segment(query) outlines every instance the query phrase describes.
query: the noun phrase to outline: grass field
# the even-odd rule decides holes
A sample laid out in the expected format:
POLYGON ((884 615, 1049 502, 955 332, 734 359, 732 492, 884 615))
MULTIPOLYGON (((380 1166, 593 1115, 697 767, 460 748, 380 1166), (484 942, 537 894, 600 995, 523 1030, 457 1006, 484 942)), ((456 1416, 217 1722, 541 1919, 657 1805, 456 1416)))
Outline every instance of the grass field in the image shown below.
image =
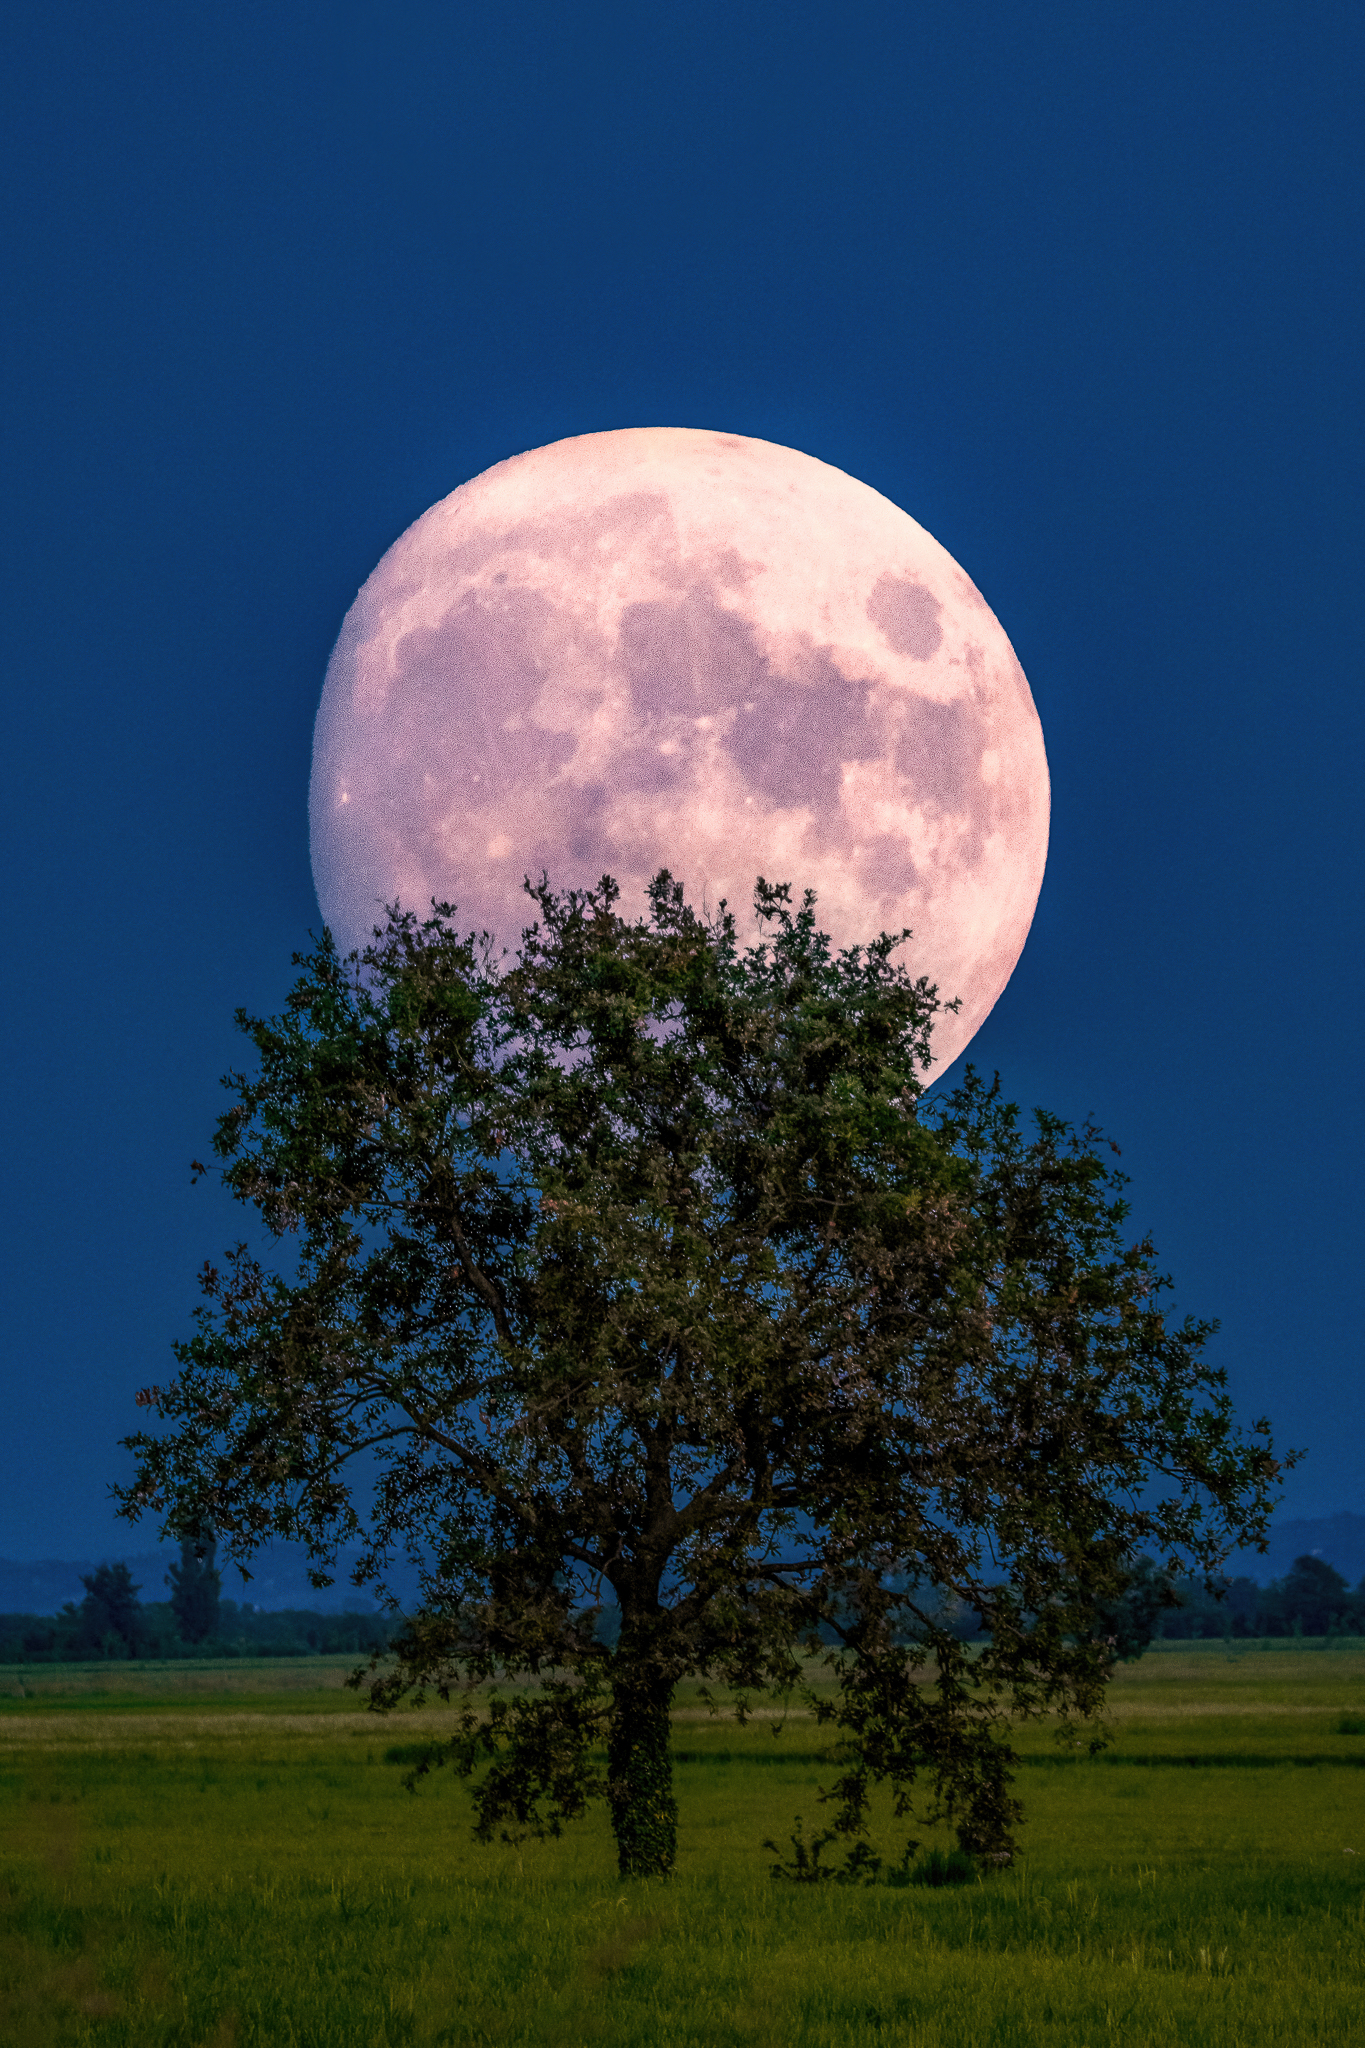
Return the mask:
POLYGON ((1156 1647, 1113 1686, 1114 1746, 1100 1762, 1062 1758, 1044 1730, 1027 1730, 1019 1784, 1028 1811, 1022 1855, 1006 1873, 958 1888, 798 1887, 770 1882, 762 1837, 787 1838, 797 1812, 816 1825, 824 1730, 794 1715, 779 1734, 716 1723, 684 1696, 674 1727, 681 1825, 678 1875, 668 1885, 621 1883, 603 1814, 554 1843, 483 1849, 469 1837, 465 1788, 442 1773, 410 1797, 387 1756, 442 1725, 440 1711, 369 1717, 340 1683, 349 1661, 0 1669, 0 2041, 23 2048, 92 2043, 152 2048, 398 2048, 417 2043, 819 2048, 1181 2044, 1189 2048, 1365 2042, 1365 1643, 1180 1646, 1156 1647))

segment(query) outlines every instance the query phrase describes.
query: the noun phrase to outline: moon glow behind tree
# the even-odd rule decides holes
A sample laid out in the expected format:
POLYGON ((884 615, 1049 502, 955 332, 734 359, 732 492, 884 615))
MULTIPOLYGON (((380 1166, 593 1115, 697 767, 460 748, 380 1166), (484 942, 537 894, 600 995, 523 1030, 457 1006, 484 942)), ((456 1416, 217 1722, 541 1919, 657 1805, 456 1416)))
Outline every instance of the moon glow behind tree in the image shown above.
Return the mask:
POLYGON ((462 928, 487 929, 511 949, 534 912, 521 883, 545 870, 559 889, 616 876, 629 915, 659 866, 671 867, 697 908, 727 899, 747 935, 755 877, 817 889, 819 922, 841 946, 911 926, 903 961, 963 1007, 937 1021, 933 1045, 939 1070, 964 1048, 1002 991, 1027 938, 1046 860, 1050 792, 1041 729, 1028 686, 1006 635, 964 571, 906 514, 868 487, 807 455, 756 440, 684 429, 636 429, 572 438, 503 462, 432 507, 388 551, 349 610, 329 665, 315 733, 310 809, 313 867, 321 910, 343 950, 365 944, 387 901, 424 912, 433 897, 457 904, 462 928))

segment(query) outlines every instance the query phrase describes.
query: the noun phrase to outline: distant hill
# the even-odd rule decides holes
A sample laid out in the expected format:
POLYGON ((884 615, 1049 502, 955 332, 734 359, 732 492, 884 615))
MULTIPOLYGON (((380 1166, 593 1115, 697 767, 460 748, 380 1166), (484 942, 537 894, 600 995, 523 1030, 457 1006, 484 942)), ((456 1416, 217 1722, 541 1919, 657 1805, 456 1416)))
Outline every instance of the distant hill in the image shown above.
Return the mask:
MULTIPOLYGON (((94 1559, 21 1561, 0 1558, 0 1612, 54 1615, 68 1601, 79 1603, 85 1595, 81 1576, 91 1574, 100 1563, 126 1563, 146 1605, 168 1599, 167 1570, 179 1557, 178 1548, 168 1545, 141 1553, 114 1552, 94 1559)), ((220 1565, 223 1596, 264 1610, 305 1609, 327 1614, 359 1609, 371 1611, 376 1604, 368 1589, 357 1589, 346 1576, 348 1558, 342 1557, 333 1586, 318 1591, 308 1582, 303 1546, 277 1543, 257 1558, 251 1580, 244 1585, 236 1569, 220 1565)), ((396 1593, 404 1600, 416 1597, 416 1575, 408 1568, 394 1573, 396 1593)))
MULTIPOLYGON (((126 1562, 146 1604, 167 1599, 166 1572, 179 1553, 167 1544, 152 1552, 116 1554, 89 1560, 21 1562, 0 1558, 0 1612, 52 1615, 68 1601, 79 1603, 85 1592, 80 1580, 100 1563, 126 1562)), ((1324 1518, 1286 1520, 1273 1528, 1267 1553, 1236 1552, 1226 1567, 1230 1576, 1246 1576, 1263 1585, 1286 1575, 1300 1554, 1315 1554, 1337 1568, 1353 1587, 1365 1579, 1365 1515, 1344 1512, 1324 1518)), ((367 1590, 357 1589, 346 1576, 347 1558, 342 1558, 335 1584, 319 1592, 308 1583, 303 1547, 278 1543, 259 1556, 251 1581, 245 1585, 232 1567, 222 1568, 223 1595, 266 1611, 304 1609, 325 1613, 372 1609, 375 1603, 367 1590)), ((406 1567, 394 1572, 394 1590, 404 1602, 417 1599, 416 1573, 406 1567)))

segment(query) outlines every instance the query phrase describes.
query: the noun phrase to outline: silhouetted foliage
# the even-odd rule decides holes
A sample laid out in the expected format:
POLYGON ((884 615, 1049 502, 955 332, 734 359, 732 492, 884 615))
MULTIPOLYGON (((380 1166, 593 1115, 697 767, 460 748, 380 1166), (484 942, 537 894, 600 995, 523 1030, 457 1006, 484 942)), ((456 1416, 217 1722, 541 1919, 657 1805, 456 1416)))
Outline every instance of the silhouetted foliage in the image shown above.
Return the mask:
POLYGON ((81 1576, 87 1594, 79 1609, 80 1641, 87 1651, 127 1656, 137 1655, 141 1631, 141 1608, 137 1597, 139 1589, 125 1563, 98 1566, 93 1574, 81 1576))
POLYGON ((187 1643, 198 1644, 217 1637, 222 1579, 215 1567, 216 1541, 210 1533, 187 1538, 181 1542, 179 1563, 171 1566, 167 1576, 172 1589, 169 1604, 175 1616, 180 1637, 187 1643))
POLYGON ((1118 1661, 1129 1661, 1141 1655, 1161 1629, 1164 1612, 1179 1605, 1179 1592, 1172 1574, 1159 1569, 1150 1557, 1143 1556, 1127 1571, 1122 1591, 1115 1600, 1097 1604, 1097 1620, 1118 1661))
POLYGON ((281 1268, 240 1247, 203 1277, 205 1301, 171 1384, 143 1391, 162 1428, 130 1439, 139 1463, 122 1511, 159 1513, 173 1534, 212 1525, 236 1562, 274 1534, 307 1543, 319 1580, 353 1539, 376 1580, 396 1549, 424 1563, 424 1602, 369 1690, 381 1710, 409 1694, 512 1683, 487 1713, 467 1702, 447 1756, 474 1773, 479 1834, 557 1831, 593 1798, 608 1799, 623 1872, 666 1872, 675 1858, 668 1708, 685 1674, 755 1694, 802 1685, 802 1653, 823 1655, 835 1685, 813 1708, 839 1730, 846 1762, 828 1792, 849 1875, 866 1868, 870 1788, 889 1781, 897 1813, 951 1818, 968 1853, 1007 1857, 1015 1818, 1009 1717, 1053 1712, 1094 1721, 1115 1659, 1105 1622, 1143 1547, 1204 1572, 1264 1531, 1277 1470, 1262 1423, 1243 1441, 1204 1348, 1212 1324, 1169 1321, 1151 1243, 1124 1241, 1123 1177, 1084 1130, 1038 1110, 1026 1136, 1015 1107, 974 1074, 941 1099, 920 1100, 937 995, 893 962, 894 938, 838 956, 784 888, 757 888, 764 943, 744 950, 726 913, 703 923, 662 874, 639 923, 619 916, 614 884, 560 898, 543 884, 518 957, 497 963, 439 907, 425 924, 395 908, 365 955, 342 961, 324 935, 276 1020, 238 1016, 258 1064, 227 1079, 234 1100, 214 1139, 226 1183, 276 1242, 281 1268), (961 1638, 968 1614, 989 1632, 970 1650, 961 1638), (596 1621, 610 1601, 620 1620, 614 1642, 596 1621))
POLYGON ((1174 1581, 1176 1606, 1162 1614, 1156 1634, 1170 1640, 1292 1635, 1321 1636, 1334 1633, 1365 1634, 1365 1580, 1353 1593, 1343 1575, 1328 1563, 1312 1555, 1299 1556, 1289 1574, 1263 1588, 1248 1578, 1201 1580, 1186 1578, 1174 1581))
POLYGON ((1326 1634, 1332 1627, 1341 1625, 1352 1605, 1351 1594, 1346 1579, 1328 1563, 1314 1555, 1302 1555, 1295 1559, 1291 1572, 1278 1584, 1282 1610, 1291 1628, 1297 1623, 1303 1634, 1326 1634))
MULTIPOLYGON (((865 1842, 857 1841, 839 1866, 822 1861, 826 1848, 841 1841, 838 1826, 824 1828, 808 1839, 805 1835, 802 1816, 797 1815, 791 1841, 791 1857, 784 1861, 780 1846, 769 1837, 762 1845, 773 1853, 775 1860, 768 1873, 773 1880, 812 1884, 835 1882, 842 1884, 874 1882, 880 1871, 883 1859, 873 1854, 865 1842)), ((912 1843, 907 1846, 906 1863, 918 1844, 912 1843)))
MULTIPOLYGON (((161 1662, 188 1658, 289 1657, 383 1652, 395 1630, 393 1617, 375 1613, 324 1614, 313 1610, 258 1610, 222 1600, 215 1638, 191 1644, 182 1639, 170 1603, 137 1604, 134 1639, 137 1656, 161 1662)), ((109 1631, 97 1638, 88 1634, 83 1609, 69 1602, 58 1615, 0 1614, 0 1664, 89 1661, 129 1655, 128 1639, 109 1631)))
MULTIPOLYGON (((138 1604, 136 1638, 141 1656, 162 1661, 188 1657, 284 1657, 384 1651, 399 1624, 385 1614, 352 1610, 339 1614, 307 1609, 263 1610, 221 1600, 216 1638, 195 1645, 183 1641, 169 1603, 138 1604)), ((1365 1637, 1365 1583, 1346 1593, 1344 1606, 1320 1605, 1310 1617, 1323 1625, 1313 1628, 1285 1597, 1285 1580, 1262 1587, 1246 1577, 1215 1581, 1212 1591, 1201 1581, 1172 1580, 1176 1604, 1157 1611, 1153 1639, 1289 1637, 1296 1621, 1306 1640, 1333 1634, 1365 1637)), ((60 1614, 0 1613, 0 1665, 85 1660, 110 1653, 86 1639, 81 1609, 70 1602, 60 1614)), ((1096 1613, 1117 1658, 1141 1654, 1137 1638, 1112 1629, 1113 1607, 1100 1603, 1096 1613)), ((975 1615, 958 1608, 948 1623, 964 1642, 983 1640, 975 1615)), ((610 1648, 619 1632, 619 1611, 613 1606, 595 1620, 600 1637, 610 1648)), ((401 1758, 407 1764, 438 1761, 437 1747, 423 1742, 401 1758)), ((115 1638, 112 1655, 126 1655, 124 1639, 115 1638)), ((1157 1576, 1149 1559, 1142 1579, 1157 1576)), ((1346 1584, 1329 1565, 1334 1584, 1346 1584)), ((838 1641, 832 1630, 821 1640, 838 1641)))

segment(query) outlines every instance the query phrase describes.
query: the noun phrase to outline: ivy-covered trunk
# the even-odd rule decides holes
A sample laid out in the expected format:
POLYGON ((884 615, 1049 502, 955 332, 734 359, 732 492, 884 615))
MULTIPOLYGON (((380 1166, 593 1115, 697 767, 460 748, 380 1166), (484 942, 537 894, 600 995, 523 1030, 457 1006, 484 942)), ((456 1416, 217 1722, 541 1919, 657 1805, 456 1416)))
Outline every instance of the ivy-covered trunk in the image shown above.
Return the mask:
POLYGON ((675 1862, 677 1809, 672 1787, 670 1707, 675 1680, 647 1655, 641 1656, 623 1633, 612 1668, 613 1700, 608 1741, 608 1770, 613 1823, 621 1875, 639 1877, 669 1875, 675 1862))

